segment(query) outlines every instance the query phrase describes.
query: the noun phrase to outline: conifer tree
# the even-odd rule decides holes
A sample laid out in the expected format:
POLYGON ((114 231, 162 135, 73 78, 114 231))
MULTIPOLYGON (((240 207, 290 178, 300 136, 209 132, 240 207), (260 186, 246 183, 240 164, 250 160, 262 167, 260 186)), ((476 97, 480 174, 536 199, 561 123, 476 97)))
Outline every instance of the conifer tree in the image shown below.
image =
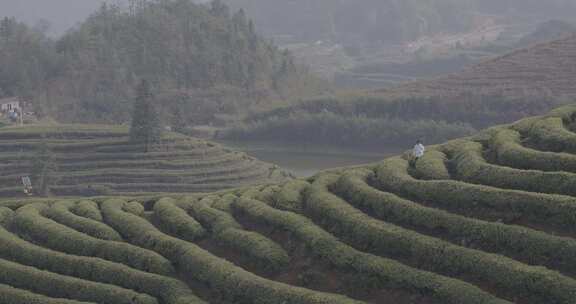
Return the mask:
POLYGON ((144 145, 145 152, 149 152, 152 146, 160 143, 162 134, 162 129, 159 114, 154 103, 154 99, 150 85, 148 81, 142 80, 136 90, 136 97, 134 105, 130 135, 131 142, 144 145))
POLYGON ((48 145, 44 140, 43 140, 35 157, 32 164, 32 181, 34 184, 35 191, 38 195, 43 196, 48 196, 50 193, 50 187, 55 184, 56 180, 55 174, 57 170, 57 165, 55 161, 52 153, 48 145))

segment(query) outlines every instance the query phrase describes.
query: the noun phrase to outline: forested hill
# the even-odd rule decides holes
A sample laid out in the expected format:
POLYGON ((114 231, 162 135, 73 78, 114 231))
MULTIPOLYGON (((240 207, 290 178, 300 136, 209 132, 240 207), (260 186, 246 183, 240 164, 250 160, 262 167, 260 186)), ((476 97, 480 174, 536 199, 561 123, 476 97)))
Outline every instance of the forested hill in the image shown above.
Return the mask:
POLYGON ((306 91, 303 86, 311 83, 305 70, 294 63, 292 57, 261 37, 242 11, 232 11, 219 0, 208 4, 196 4, 190 0, 144 0, 132 2, 127 8, 111 5, 104 5, 84 22, 56 41, 47 38, 13 19, 5 19, 2 23, 0 45, 0 65, 4 68, 0 72, 0 85, 4 95, 17 95, 30 97, 42 112, 63 121, 93 121, 122 122, 128 119, 134 84, 142 78, 148 78, 156 84, 165 114, 180 113, 191 114, 180 119, 210 120, 215 113, 232 113, 253 103, 306 91), (204 113, 200 118, 192 113, 204 113))

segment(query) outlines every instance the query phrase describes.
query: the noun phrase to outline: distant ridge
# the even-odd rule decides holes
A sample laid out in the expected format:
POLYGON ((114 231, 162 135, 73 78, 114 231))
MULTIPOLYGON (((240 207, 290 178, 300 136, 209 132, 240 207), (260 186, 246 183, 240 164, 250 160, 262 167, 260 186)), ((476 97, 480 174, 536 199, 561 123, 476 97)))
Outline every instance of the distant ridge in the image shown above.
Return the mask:
POLYGON ((570 34, 569 36, 550 42, 538 44, 528 48, 517 50, 508 54, 486 61, 466 69, 460 72, 429 80, 413 82, 393 88, 379 90, 375 93, 395 97, 454 97, 470 95, 498 95, 517 98, 522 97, 540 97, 571 98, 576 97, 576 34, 570 34))

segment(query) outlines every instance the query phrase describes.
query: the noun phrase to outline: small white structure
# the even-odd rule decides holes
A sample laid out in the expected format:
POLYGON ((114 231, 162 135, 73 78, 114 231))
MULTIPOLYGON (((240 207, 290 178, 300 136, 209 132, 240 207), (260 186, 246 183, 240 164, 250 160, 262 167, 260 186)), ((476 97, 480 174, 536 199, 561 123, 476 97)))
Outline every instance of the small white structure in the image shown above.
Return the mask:
POLYGON ((21 111, 21 104, 20 100, 16 97, 9 97, 11 98, 6 98, 0 99, 0 112, 5 113, 10 113, 15 112, 20 113, 21 111))

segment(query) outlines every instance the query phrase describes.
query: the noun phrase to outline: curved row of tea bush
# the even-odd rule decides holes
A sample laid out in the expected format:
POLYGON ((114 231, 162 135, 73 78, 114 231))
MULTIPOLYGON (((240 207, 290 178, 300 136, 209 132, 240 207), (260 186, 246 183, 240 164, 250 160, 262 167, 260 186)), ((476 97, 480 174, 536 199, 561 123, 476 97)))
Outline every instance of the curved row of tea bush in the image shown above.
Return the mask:
MULTIPOLYGON (((373 165, 332 170, 307 179, 271 184, 265 172, 256 177, 249 169, 239 171, 235 185, 247 182, 241 178, 263 181, 264 185, 206 194, 151 194, 142 192, 206 190, 211 184, 163 183, 103 183, 54 186, 53 191, 74 195, 74 187, 85 187, 94 193, 123 193, 122 197, 15 199, 0 202, 0 291, 6 290, 10 301, 21 301, 27 297, 36 303, 54 303, 54 299, 100 303, 139 303, 178 304, 198 303, 279 304, 425 303, 470 304, 574 304, 576 297, 576 197, 572 185, 576 171, 576 151, 571 150, 571 137, 576 136, 576 106, 563 108, 547 115, 489 129, 475 136, 430 147, 421 159, 411 162, 409 153, 373 165), (47 290, 47 283, 54 279, 55 289, 47 290), (85 286, 95 286, 84 294, 85 286), (68 294, 62 294, 69 288, 75 288, 68 294), (36 280, 45 280, 36 287, 36 280)), ((188 161, 162 159, 173 165, 194 166, 195 161, 208 163, 221 157, 199 158, 188 161)), ((155 160, 142 157, 142 177, 155 175, 151 165, 155 160)), ((76 154, 93 145, 97 138, 91 137, 87 142, 69 146, 76 154)), ((79 157, 67 163, 73 168, 90 168, 92 163, 79 157)), ((100 150, 134 147, 116 142, 116 137, 100 150)), ((186 178, 187 174, 170 168, 169 178, 186 178)), ((17 168, 19 163, 11 161, 0 168, 17 168)), ((182 140, 173 140, 177 150, 187 144, 182 140)), ((53 138, 53 143, 65 146, 67 141, 53 138)), ((33 138, 17 140, 18 144, 29 144, 33 138)), ((114 166, 117 160, 105 160, 107 166, 114 166)), ((214 175, 214 181, 227 182, 214 175)), ((262 165, 261 170, 274 170, 262 165)))
POLYGON ((401 256, 426 269, 463 277, 468 276, 478 278, 485 282, 491 282, 501 288, 512 291, 516 294, 535 299, 539 297, 558 303, 571 303, 576 295, 576 280, 549 270, 520 263, 506 257, 460 246, 379 220, 373 218, 350 205, 345 201, 330 193, 327 188, 339 176, 328 176, 317 179, 307 192, 306 205, 306 212, 316 219, 321 220, 331 227, 340 236, 351 240, 369 252, 386 256, 401 256))
POLYGON ((569 195, 576 195, 576 174, 565 172, 546 172, 534 170, 523 170, 491 164, 486 161, 483 155, 484 147, 479 142, 467 141, 462 140, 456 143, 451 147, 449 152, 452 156, 453 167, 456 178, 466 182, 491 186, 507 189, 514 189, 534 192, 569 195))
POLYGON ((314 304, 345 304, 362 303, 342 296, 314 291, 269 280, 258 276, 240 268, 229 262, 213 255, 194 244, 164 234, 144 219, 127 213, 121 210, 122 201, 112 200, 103 203, 102 210, 109 223, 132 242, 141 246, 160 253, 170 258, 180 270, 189 276, 212 287, 217 289, 223 298, 240 302, 246 302, 261 304, 305 303, 314 304))
MULTIPOLYGON (((109 284, 132 290, 137 292, 150 294, 168 304, 191 303, 203 303, 189 290, 187 286, 178 280, 134 269, 124 265, 97 258, 71 255, 43 248, 23 240, 0 227, 0 258, 67 276, 74 277, 93 282, 109 284)), ((93 286, 87 284, 84 288, 88 289, 93 286)), ((113 300, 105 300, 108 302, 113 300)))
POLYGON ((38 294, 33 293, 29 291, 22 289, 18 289, 4 284, 0 284, 0 294, 2 298, 3 303, 8 304, 20 304, 24 303, 45 304, 95 304, 92 302, 78 301, 60 298, 52 298, 38 294))
POLYGON ((417 180, 408 174, 409 163, 401 158, 390 158, 377 165, 375 182, 381 190, 390 190, 423 202, 428 202, 445 209, 456 210, 468 216, 479 218, 496 216, 504 220, 515 219, 521 217, 552 229, 571 231, 576 230, 576 198, 568 196, 553 195, 513 190, 508 190, 451 180, 417 180))
POLYGON ((74 213, 70 210, 76 207, 76 202, 70 201, 61 201, 54 204, 44 212, 45 216, 61 224, 69 227, 93 237, 100 239, 114 241, 121 241, 122 237, 114 230, 108 226, 98 221, 79 216, 74 213))
POLYGON ((535 230, 519 226, 473 219, 422 205, 400 197, 392 193, 379 191, 368 184, 367 180, 373 177, 371 171, 365 170, 343 174, 333 188, 350 203, 360 209, 364 210, 382 220, 418 230, 426 234, 441 231, 441 236, 455 243, 489 252, 501 254, 537 265, 543 265, 552 269, 576 273, 576 240, 566 237, 561 237, 535 230))
POLYGON ((108 284, 98 283, 80 279, 73 277, 61 275, 16 263, 4 259, 0 259, 0 283, 18 288, 27 289, 33 292, 56 298, 63 297, 69 299, 99 303, 132 304, 158 304, 157 300, 150 296, 108 284))
POLYGON ((522 145, 522 136, 516 131, 509 129, 501 129, 490 139, 490 148, 495 157, 495 161, 502 165, 520 169, 530 169, 546 171, 559 171, 576 172, 576 155, 565 153, 557 153, 540 151, 526 147, 522 145))
POLYGON ((261 268, 272 271, 277 271, 287 266, 290 258, 283 248, 273 241, 258 233, 250 231, 246 231, 231 215, 223 211, 210 207, 211 202, 204 199, 199 201, 186 204, 186 209, 207 228, 210 233, 211 238, 227 247, 232 251, 237 251, 253 262, 261 268))
POLYGON ((529 137, 531 143, 540 149, 547 151, 558 152, 565 152, 576 153, 576 134, 566 129, 563 119, 559 117, 549 117, 545 118, 529 119, 515 124, 512 128, 529 137))
POLYGON ((392 259, 383 258, 359 251, 341 242, 334 236, 317 226, 307 218, 291 212, 278 210, 264 203, 248 197, 244 197, 234 202, 234 208, 250 217, 254 221, 263 222, 269 225, 287 230, 307 245, 313 253, 327 260, 336 267, 353 271, 360 275, 371 276, 378 278, 380 287, 384 288, 388 286, 406 289, 417 294, 429 295, 433 298, 444 303, 508 303, 489 294, 472 285, 446 277, 412 268, 392 259))
POLYGON ((17 210, 14 220, 14 224, 20 232, 32 238, 36 242, 51 249, 75 255, 97 257, 107 260, 127 265, 136 269, 163 275, 169 275, 175 272, 171 262, 157 253, 130 245, 123 242, 107 241, 91 237, 87 235, 65 226, 57 223, 41 215, 48 207, 43 205, 28 205, 17 210))
POLYGON ((156 202, 153 209, 155 217, 156 217, 162 227, 171 234, 186 240, 193 242, 198 239, 204 237, 207 233, 205 228, 195 219, 189 215, 186 211, 176 205, 176 201, 169 198, 163 198, 156 202))

